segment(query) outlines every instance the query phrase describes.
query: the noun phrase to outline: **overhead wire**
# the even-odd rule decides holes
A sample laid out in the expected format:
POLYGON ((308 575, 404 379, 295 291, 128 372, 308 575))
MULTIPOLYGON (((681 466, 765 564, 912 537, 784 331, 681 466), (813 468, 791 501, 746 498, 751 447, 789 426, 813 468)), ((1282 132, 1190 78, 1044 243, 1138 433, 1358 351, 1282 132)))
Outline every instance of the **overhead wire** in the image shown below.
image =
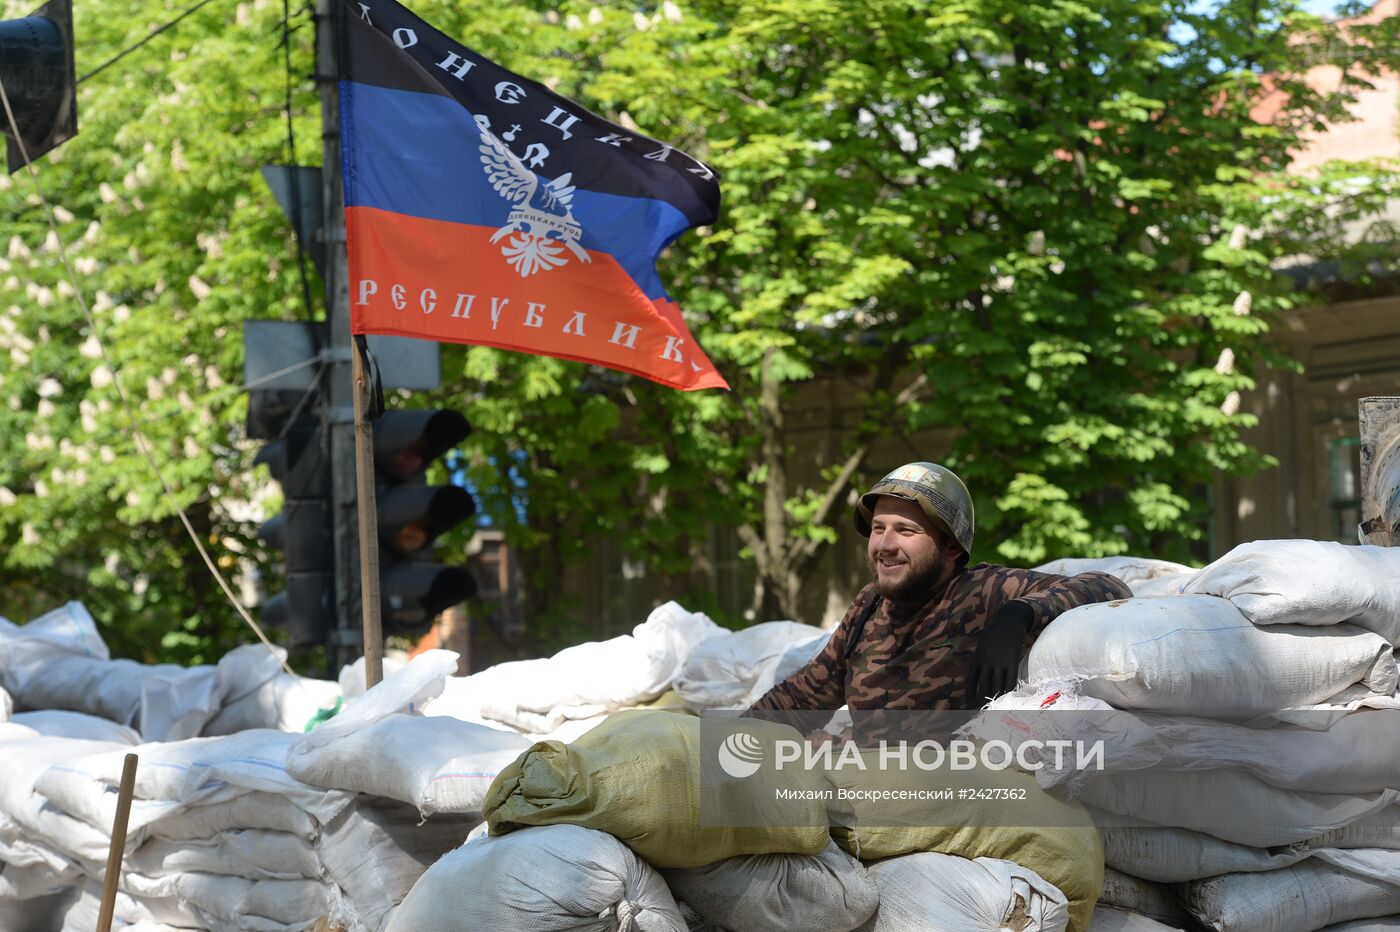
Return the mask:
MULTIPOLYGON (((194 528, 184 508, 180 505, 156 460, 144 433, 140 430, 118 372, 104 342, 100 338, 96 321, 83 294, 58 228, 52 208, 40 185, 35 166, 30 159, 4 84, 0 78, 0 99, 11 134, 43 209, 49 229, 57 243, 59 255, 76 300, 99 350, 103 363, 113 375, 112 382, 138 450, 144 457, 161 486, 167 500, 176 513, 204 563, 241 619, 253 632, 289 675, 295 675, 283 656, 239 601, 194 528)), ((198 7, 212 0, 203 0, 198 7)), ((179 18, 189 15, 193 8, 179 18)))
POLYGON ((81 84, 105 70, 109 67, 143 46, 162 33, 173 27, 214 0, 200 0, 198 2, 171 20, 154 29, 145 37, 120 52, 97 67, 78 78, 76 83, 81 84))

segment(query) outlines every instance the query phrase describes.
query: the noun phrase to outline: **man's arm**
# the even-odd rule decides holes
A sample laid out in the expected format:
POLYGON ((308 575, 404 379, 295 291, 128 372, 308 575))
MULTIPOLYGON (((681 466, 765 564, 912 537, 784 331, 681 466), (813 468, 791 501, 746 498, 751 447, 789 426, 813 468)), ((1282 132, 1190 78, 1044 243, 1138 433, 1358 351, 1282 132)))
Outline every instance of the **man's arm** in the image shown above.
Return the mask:
POLYGON ((821 651, 808 663, 782 682, 778 683, 751 706, 750 711, 775 711, 836 710, 845 704, 846 661, 854 622, 864 614, 864 609, 875 596, 873 586, 867 586, 859 594, 821 651))
POLYGON ((1067 577, 1026 571, 1017 571, 1022 575, 1016 586, 1020 591, 1013 595, 1008 593, 1010 599, 1028 604, 1032 608, 1031 638, 1037 637, 1051 621, 1069 609, 1088 604, 1131 598, 1132 594, 1127 585, 1118 578, 1106 573, 1095 571, 1067 577))

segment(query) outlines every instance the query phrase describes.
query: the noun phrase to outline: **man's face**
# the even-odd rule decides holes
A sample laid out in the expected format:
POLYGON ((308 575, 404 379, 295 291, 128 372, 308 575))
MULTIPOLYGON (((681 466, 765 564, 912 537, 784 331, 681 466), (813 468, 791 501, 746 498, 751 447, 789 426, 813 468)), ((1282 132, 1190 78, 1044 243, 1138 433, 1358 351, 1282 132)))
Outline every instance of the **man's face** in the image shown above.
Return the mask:
POLYGON ((955 545, 948 544, 916 503, 891 496, 879 496, 874 507, 867 553, 877 592, 884 597, 898 601, 908 601, 938 584, 956 559, 958 551, 955 545))

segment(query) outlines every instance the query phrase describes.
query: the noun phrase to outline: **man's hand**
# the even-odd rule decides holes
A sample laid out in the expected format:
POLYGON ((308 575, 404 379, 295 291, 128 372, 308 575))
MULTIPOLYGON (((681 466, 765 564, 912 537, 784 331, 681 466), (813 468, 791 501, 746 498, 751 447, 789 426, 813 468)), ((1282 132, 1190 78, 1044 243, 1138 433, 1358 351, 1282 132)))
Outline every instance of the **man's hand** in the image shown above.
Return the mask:
POLYGON ((985 626, 978 642, 972 666, 966 680, 966 704, 969 709, 979 708, 987 699, 1013 690, 1016 685, 1023 646, 1034 617, 1032 607, 1026 603, 1012 600, 1005 603, 985 626))

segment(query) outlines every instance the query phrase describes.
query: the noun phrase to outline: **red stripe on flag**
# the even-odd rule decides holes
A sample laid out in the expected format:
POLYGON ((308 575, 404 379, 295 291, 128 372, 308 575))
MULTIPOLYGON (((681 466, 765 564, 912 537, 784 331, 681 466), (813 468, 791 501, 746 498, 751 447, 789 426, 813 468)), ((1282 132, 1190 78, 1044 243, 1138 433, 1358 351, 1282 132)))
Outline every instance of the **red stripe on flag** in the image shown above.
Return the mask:
POLYGON ((424 219, 361 206, 346 209, 353 333, 387 334, 492 347, 601 365, 686 390, 729 387, 690 334, 675 303, 664 299, 652 302, 611 255, 590 251, 588 263, 565 250, 566 263, 522 277, 501 252, 509 236, 492 244, 493 228, 424 219))

